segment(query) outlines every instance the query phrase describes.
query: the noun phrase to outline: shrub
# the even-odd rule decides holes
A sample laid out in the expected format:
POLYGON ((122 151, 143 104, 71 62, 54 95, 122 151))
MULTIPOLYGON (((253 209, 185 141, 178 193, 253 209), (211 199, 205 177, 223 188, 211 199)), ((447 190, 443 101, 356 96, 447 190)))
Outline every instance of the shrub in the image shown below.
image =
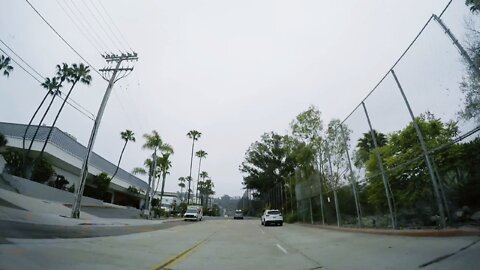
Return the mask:
POLYGON ((285 218, 285 222, 290 223, 294 223, 298 221, 298 216, 297 212, 292 213, 294 214, 291 213, 286 215, 285 218))
POLYGON ((43 183, 44 183, 50 179, 55 172, 51 164, 46 160, 42 158, 41 160, 35 163, 33 168, 32 175, 31 179, 36 182, 43 183))

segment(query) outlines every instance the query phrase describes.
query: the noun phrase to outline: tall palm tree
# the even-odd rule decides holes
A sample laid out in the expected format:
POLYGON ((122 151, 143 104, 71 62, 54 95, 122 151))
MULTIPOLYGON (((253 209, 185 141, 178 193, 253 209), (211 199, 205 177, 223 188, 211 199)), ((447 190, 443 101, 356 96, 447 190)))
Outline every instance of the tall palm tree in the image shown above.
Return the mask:
POLYGON ((39 110, 40 110, 48 96, 51 95, 52 99, 50 102, 48 107, 38 125, 34 135, 32 138, 31 145, 35 138, 39 128, 42 124, 45 117, 49 111, 52 104, 56 96, 62 95, 60 89, 63 85, 63 83, 66 79, 70 72, 69 66, 65 63, 63 63, 62 66, 58 65, 56 66, 57 72, 55 77, 51 79, 47 78, 45 82, 41 84, 47 91, 47 92, 39 105, 30 120, 25 130, 23 137, 23 149, 25 149, 25 141, 28 130, 30 127, 39 110))
MULTIPOLYGON (((206 171, 202 171, 199 175, 200 179, 201 177, 203 181, 198 182, 198 185, 201 186, 200 194, 202 206, 204 203, 204 198, 203 198, 205 194, 205 178, 208 178, 209 176, 207 172, 206 171)), ((197 189, 198 191, 198 186, 197 189)))
POLYGON ((157 131, 153 130, 151 134, 144 134, 143 137, 146 141, 142 147, 144 149, 153 150, 152 161, 149 167, 148 187, 146 193, 145 202, 147 203, 146 208, 150 214, 150 201, 152 197, 152 187, 154 186, 155 180, 157 173, 156 174, 157 162, 157 150, 164 154, 168 153, 173 154, 173 149, 168 143, 164 143, 157 131))
POLYGON ((186 180, 188 183, 188 189, 186 190, 187 194, 187 204, 189 203, 189 199, 188 199, 190 195, 190 194, 192 191, 190 187, 192 179, 192 177, 188 176, 187 175, 186 180))
POLYGON ((39 156, 36 160, 40 160, 42 156, 55 125, 65 105, 65 104, 77 83, 79 82, 86 85, 90 85, 92 78, 90 74, 90 70, 89 66, 86 66, 82 63, 78 64, 73 64, 68 73, 66 77, 67 82, 71 83, 72 85, 63 101, 61 106, 51 126, 42 148, 40 152, 39 156))
POLYGON ((198 131, 194 130, 192 130, 187 133, 188 138, 192 139, 192 146, 191 155, 190 170, 189 175, 190 179, 189 183, 188 188, 187 204, 189 204, 190 200, 190 195, 191 185, 190 187, 192 176, 192 169, 193 161, 194 149, 195 141, 196 141, 200 138, 202 133, 198 131))
POLYGON ((47 91, 47 92, 39 106, 37 108, 29 123, 26 128, 24 132, 23 139, 23 143, 22 145, 24 150, 23 155, 23 166, 22 170, 24 174, 26 173, 25 168, 26 170, 26 161, 33 146, 33 144, 41 126, 42 126, 43 122, 51 107, 56 97, 61 95, 60 89, 62 86, 57 77, 53 77, 52 79, 46 78, 45 82, 41 84, 47 91), (46 99, 50 94, 52 97, 47 107, 38 124, 30 141, 29 147, 25 151, 25 144, 27 132, 33 121, 38 112, 43 105, 46 99))
POLYGON ((162 203, 164 193, 164 189, 165 185, 166 175, 169 174, 169 170, 172 166, 171 162, 169 159, 169 158, 171 154, 169 153, 164 153, 163 152, 162 157, 160 157, 158 161, 159 167, 162 177, 162 183, 160 195, 160 208, 162 203))
POLYGON ((181 177, 179 178, 178 179, 179 183, 178 186, 181 187, 181 192, 180 190, 181 197, 181 201, 183 201, 183 188, 185 188, 186 184, 185 186, 185 181, 186 181, 185 177, 181 177))
POLYGON ((201 163, 203 158, 207 158, 205 157, 209 154, 203 150, 200 150, 196 152, 196 155, 199 159, 199 164, 197 178, 197 187, 195 192, 196 196, 197 200, 198 198, 198 184, 200 179, 201 163))
POLYGON ((3 70, 3 75, 9 77, 10 73, 10 72, 14 70, 13 66, 10 65, 11 58, 10 57, 6 57, 3 55, 1 55, 0 58, 0 71, 3 70))
POLYGON ((129 141, 135 142, 136 140, 133 131, 127 129, 127 130, 124 131, 120 133, 122 139, 125 141, 120 155, 116 169, 114 173, 111 178, 112 179, 115 177, 119 169, 120 164, 125 150, 127 145, 129 141))

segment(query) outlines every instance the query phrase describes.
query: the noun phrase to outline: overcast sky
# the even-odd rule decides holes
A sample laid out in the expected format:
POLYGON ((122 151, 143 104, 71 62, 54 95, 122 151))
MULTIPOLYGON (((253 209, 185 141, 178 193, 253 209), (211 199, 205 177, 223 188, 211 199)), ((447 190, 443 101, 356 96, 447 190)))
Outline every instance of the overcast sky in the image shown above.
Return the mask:
MULTIPOLYGON (((364 1, 306 1, 252 0, 234 1, 220 0, 162 1, 88 0, 74 2, 67 0, 29 0, 68 42, 98 70, 105 65, 98 52, 134 49, 140 56, 132 74, 116 84, 104 115, 94 150, 115 164, 123 144, 119 132, 130 128, 136 133, 137 143, 128 145, 121 167, 128 171, 141 164, 150 153, 141 149, 143 133, 156 129, 165 141, 174 146, 173 167, 165 185, 168 191, 178 190, 178 177, 188 175, 191 143, 185 134, 193 128, 203 133, 195 148, 205 150, 208 154, 201 167, 212 177, 218 195, 240 195, 242 191, 242 178, 238 168, 249 145, 267 131, 287 132, 289 122, 312 103, 319 108, 325 120, 346 117, 387 71, 411 41, 432 13, 439 14, 448 0, 364 1), (121 33, 117 31, 107 16, 112 18, 121 33), (109 11, 104 11, 98 1, 109 11), (75 23, 83 30, 77 30, 75 23)), ((432 24, 414 52, 406 57, 407 64, 398 67, 408 89, 420 84, 425 91, 412 101, 418 113, 429 109, 443 116, 454 113, 457 106, 448 103, 454 98, 458 105, 457 95, 443 90, 441 100, 426 90, 457 88, 462 69, 460 57, 438 26, 432 24), (430 78, 431 85, 419 75, 430 78)), ((24 1, 0 0, 2 11, 0 18, 0 38, 44 76, 54 76, 55 64, 82 62, 80 58, 58 38, 24 1)), ((0 76, 0 121, 27 123, 44 93, 38 83, 14 64, 15 70, 8 79, 0 76)), ((86 144, 93 122, 70 107, 66 107, 57 124, 59 128, 75 136, 79 142, 86 144)), ((92 86, 78 86, 71 96, 91 112, 96 114, 107 83, 93 72, 92 86)), ((461 41, 464 37, 465 18, 469 13, 462 0, 456 0, 444 16, 444 20, 461 41)), ((372 104, 373 115, 381 116, 393 107, 385 105, 389 95, 386 89, 372 104)), ((402 127, 389 124, 407 120, 406 114, 398 119, 377 117, 377 123, 390 132, 402 127)), ((194 176, 198 167, 195 159, 194 176)), ((350 124, 354 126, 356 121, 353 117, 350 124)), ((53 113, 47 122, 52 123, 53 113)), ((357 133, 366 131, 358 128, 357 133)))

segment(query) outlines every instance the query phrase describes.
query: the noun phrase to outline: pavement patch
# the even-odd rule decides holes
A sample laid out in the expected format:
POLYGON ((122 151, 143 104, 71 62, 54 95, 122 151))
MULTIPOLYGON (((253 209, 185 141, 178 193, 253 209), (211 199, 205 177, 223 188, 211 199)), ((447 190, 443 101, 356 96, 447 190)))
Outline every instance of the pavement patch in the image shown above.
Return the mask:
POLYGON ((459 253, 480 242, 480 239, 479 239, 475 241, 474 241, 468 245, 464 247, 463 247, 456 251, 452 253, 441 256, 430 261, 419 266, 419 268, 423 268, 430 265, 444 260, 459 253))

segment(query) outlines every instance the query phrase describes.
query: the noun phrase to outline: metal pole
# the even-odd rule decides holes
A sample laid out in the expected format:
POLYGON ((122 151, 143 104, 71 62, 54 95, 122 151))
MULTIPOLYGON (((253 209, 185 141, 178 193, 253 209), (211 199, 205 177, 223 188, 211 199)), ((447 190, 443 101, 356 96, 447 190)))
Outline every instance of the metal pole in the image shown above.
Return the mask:
POLYGON ((116 67, 109 81, 107 89, 105 93, 100 107, 96 117, 88 143, 86 156, 83 162, 81 170, 79 188, 78 186, 77 191, 72 208, 71 217, 74 218, 80 218, 80 206, 88 173, 88 164, 95 141, 97 133, 105 108, 114 85, 117 73, 121 63, 123 59, 120 59, 117 63, 116 67))
POLYGON ((453 41, 453 43, 457 48, 464 59, 465 59, 472 69, 477 77, 480 77, 480 72, 478 67, 475 63, 470 57, 466 51, 453 34, 446 26, 443 22, 437 15, 433 14, 432 17, 433 15, 434 20, 438 22, 438 23, 445 32, 449 38, 453 41))
POLYGON ((313 217, 312 200, 312 197, 310 197, 309 200, 310 218, 311 224, 315 223, 314 222, 313 217))
POLYGON ((378 165, 381 172, 382 178, 384 185, 386 196, 390 214, 392 227, 394 229, 396 229, 396 223, 395 216, 394 216, 392 204, 388 187, 388 178, 386 174, 383 166, 383 162, 380 154, 378 145, 372 125, 369 117, 367 109, 364 102, 360 103, 362 104, 367 120, 369 126, 370 132, 375 149, 375 153, 378 161, 378 165))
POLYGON ((357 213, 358 225, 361 228, 362 224, 361 218, 362 218, 360 205, 356 188, 356 184, 349 154, 347 144, 347 142, 343 126, 343 124, 340 124, 340 127, 345 147, 345 151, 348 163, 348 165, 350 173, 350 181, 352 186, 353 192, 356 208, 357 213))
POLYGON ((328 157, 330 180, 331 178, 334 196, 335 209, 337 222, 337 226, 340 227, 340 212, 338 204, 336 189, 337 188, 335 183, 333 183, 333 172, 331 159, 329 147, 329 146, 327 142, 327 155, 328 157))
POLYGON ((413 124, 422 149, 431 179, 433 185, 434 191, 435 196, 440 216, 440 225, 443 229, 446 226, 445 221, 445 215, 443 205, 439 191, 438 185, 431 162, 425 142, 422 134, 414 115, 407 98, 399 81, 393 69, 392 68, 391 73, 400 91, 405 103, 407 107, 412 120, 412 124, 413 124))

